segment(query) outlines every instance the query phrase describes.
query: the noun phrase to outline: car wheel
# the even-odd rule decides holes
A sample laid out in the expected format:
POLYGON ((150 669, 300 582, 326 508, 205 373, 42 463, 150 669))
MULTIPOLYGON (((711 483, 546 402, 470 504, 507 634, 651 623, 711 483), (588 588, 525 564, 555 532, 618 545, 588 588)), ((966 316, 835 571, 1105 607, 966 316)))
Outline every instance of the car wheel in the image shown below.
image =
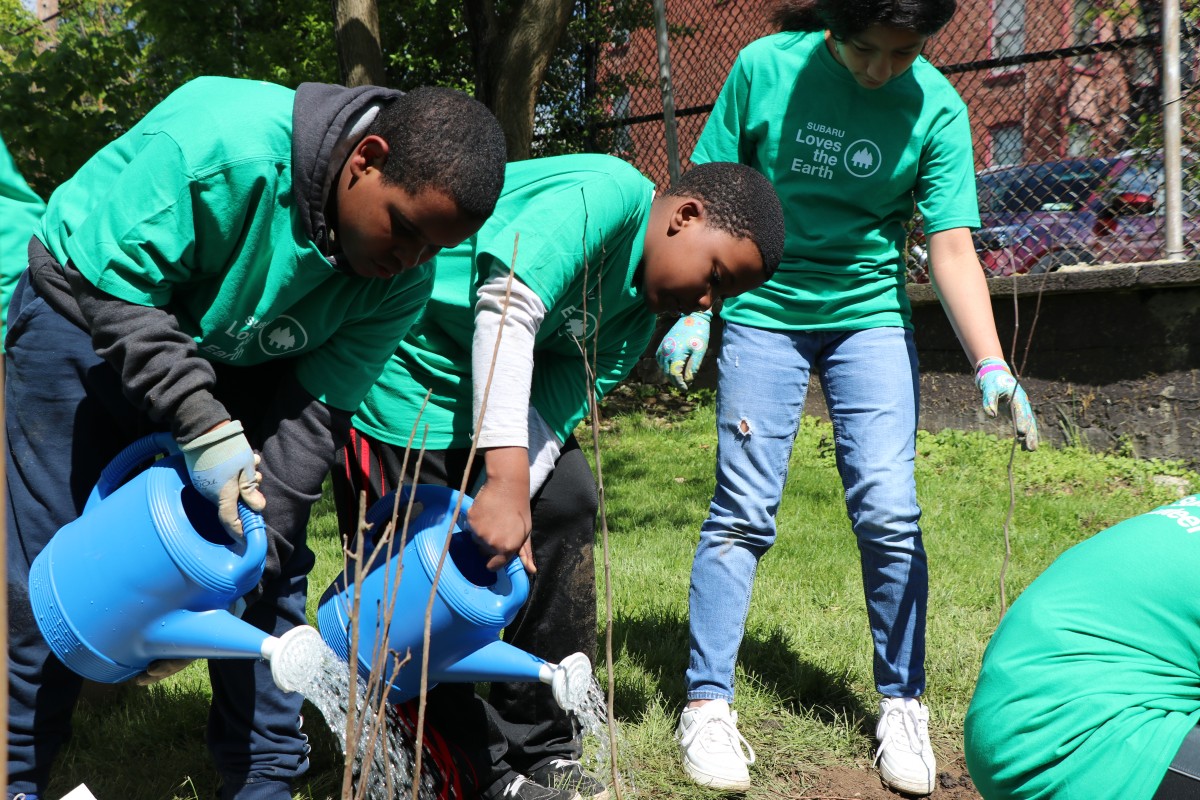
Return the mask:
POLYGON ((1029 274, 1042 274, 1056 271, 1063 267, 1078 264, 1089 264, 1094 263, 1093 257, 1084 251, 1072 250, 1063 250, 1048 253, 1039 258, 1030 268, 1029 274))

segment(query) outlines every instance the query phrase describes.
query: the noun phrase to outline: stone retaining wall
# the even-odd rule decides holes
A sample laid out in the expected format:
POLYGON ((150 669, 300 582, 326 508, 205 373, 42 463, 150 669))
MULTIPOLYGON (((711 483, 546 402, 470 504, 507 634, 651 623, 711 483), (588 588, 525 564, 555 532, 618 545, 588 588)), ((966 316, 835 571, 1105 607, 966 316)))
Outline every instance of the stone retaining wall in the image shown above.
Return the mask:
MULTIPOLYGON (((1043 440, 1055 443, 1078 440, 1097 450, 1121 449, 1141 457, 1179 459, 1200 466, 1200 262, 1073 268, 1045 275, 988 280, 1000 339, 1033 402, 1043 440)), ((983 416, 969 366, 930 285, 909 286, 922 375, 922 428, 934 431, 949 428, 1007 433, 1005 425, 983 416)), ((814 381, 805 412, 827 418, 823 397, 814 381)), ((715 387, 715 356, 707 359, 695 386, 715 387)), ((644 359, 633 379, 653 380, 653 357, 644 359)), ((720 331, 715 331, 711 349, 714 354, 720 331)))

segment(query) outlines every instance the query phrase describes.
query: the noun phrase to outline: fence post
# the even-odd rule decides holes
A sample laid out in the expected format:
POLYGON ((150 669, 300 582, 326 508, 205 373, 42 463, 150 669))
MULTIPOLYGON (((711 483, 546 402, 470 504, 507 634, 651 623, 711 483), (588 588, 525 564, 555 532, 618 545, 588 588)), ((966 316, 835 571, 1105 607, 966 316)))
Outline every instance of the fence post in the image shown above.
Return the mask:
POLYGON ((665 4, 665 0, 653 0, 657 39, 657 52, 663 101, 664 130, 670 180, 673 185, 678 179, 681 172, 678 148, 673 90, 671 81, 665 4))
POLYGON ((1164 256, 1166 260, 1179 261, 1183 259, 1182 220, 1181 102, 1180 89, 1180 0, 1164 0, 1162 7, 1163 65, 1162 70, 1163 134, 1164 199, 1164 256))

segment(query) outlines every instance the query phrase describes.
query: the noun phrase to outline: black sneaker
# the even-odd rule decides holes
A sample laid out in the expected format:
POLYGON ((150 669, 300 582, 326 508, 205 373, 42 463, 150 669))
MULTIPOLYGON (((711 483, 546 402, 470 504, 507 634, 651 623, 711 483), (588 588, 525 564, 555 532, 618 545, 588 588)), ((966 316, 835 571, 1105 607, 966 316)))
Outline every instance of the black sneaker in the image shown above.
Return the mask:
POLYGON ((522 775, 517 775, 513 780, 498 791, 493 790, 484 795, 491 800, 581 800, 579 794, 573 791, 548 787, 534 782, 522 775))
POLYGON ((572 791, 583 800, 607 800, 609 795, 607 787, 600 780, 588 773, 578 760, 555 759, 546 763, 531 773, 530 777, 541 785, 572 791))

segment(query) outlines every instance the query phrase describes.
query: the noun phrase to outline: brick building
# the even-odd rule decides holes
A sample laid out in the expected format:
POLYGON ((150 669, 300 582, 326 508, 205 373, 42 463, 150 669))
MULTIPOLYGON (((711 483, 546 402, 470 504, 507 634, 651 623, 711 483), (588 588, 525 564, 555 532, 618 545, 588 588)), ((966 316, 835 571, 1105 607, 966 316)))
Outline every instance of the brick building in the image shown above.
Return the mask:
MULTIPOLYGON (((1040 161, 1085 154, 1110 155, 1153 139, 1140 126, 1155 125, 1159 102, 1159 47, 1136 16, 1105 10, 1116 0, 960 0, 957 16, 929 43, 925 55, 946 72, 970 108, 978 167, 1040 161), (1070 47, 1132 40, 1143 36, 1142 45, 1070 57, 1054 52, 1070 47)), ((767 14, 772 4, 754 0, 666 0, 667 16, 671 31, 670 55, 680 154, 685 164, 739 48, 772 30, 767 14)), ((667 169, 661 95, 654 30, 631 31, 624 43, 601 54, 601 75, 622 75, 628 91, 614 103, 613 116, 632 120, 617 137, 619 151, 661 184, 665 182, 667 169)), ((1185 90, 1196 82, 1197 68, 1194 40, 1182 41, 1182 74, 1185 90)), ((1195 140, 1196 99, 1186 99, 1184 141, 1195 140)))

